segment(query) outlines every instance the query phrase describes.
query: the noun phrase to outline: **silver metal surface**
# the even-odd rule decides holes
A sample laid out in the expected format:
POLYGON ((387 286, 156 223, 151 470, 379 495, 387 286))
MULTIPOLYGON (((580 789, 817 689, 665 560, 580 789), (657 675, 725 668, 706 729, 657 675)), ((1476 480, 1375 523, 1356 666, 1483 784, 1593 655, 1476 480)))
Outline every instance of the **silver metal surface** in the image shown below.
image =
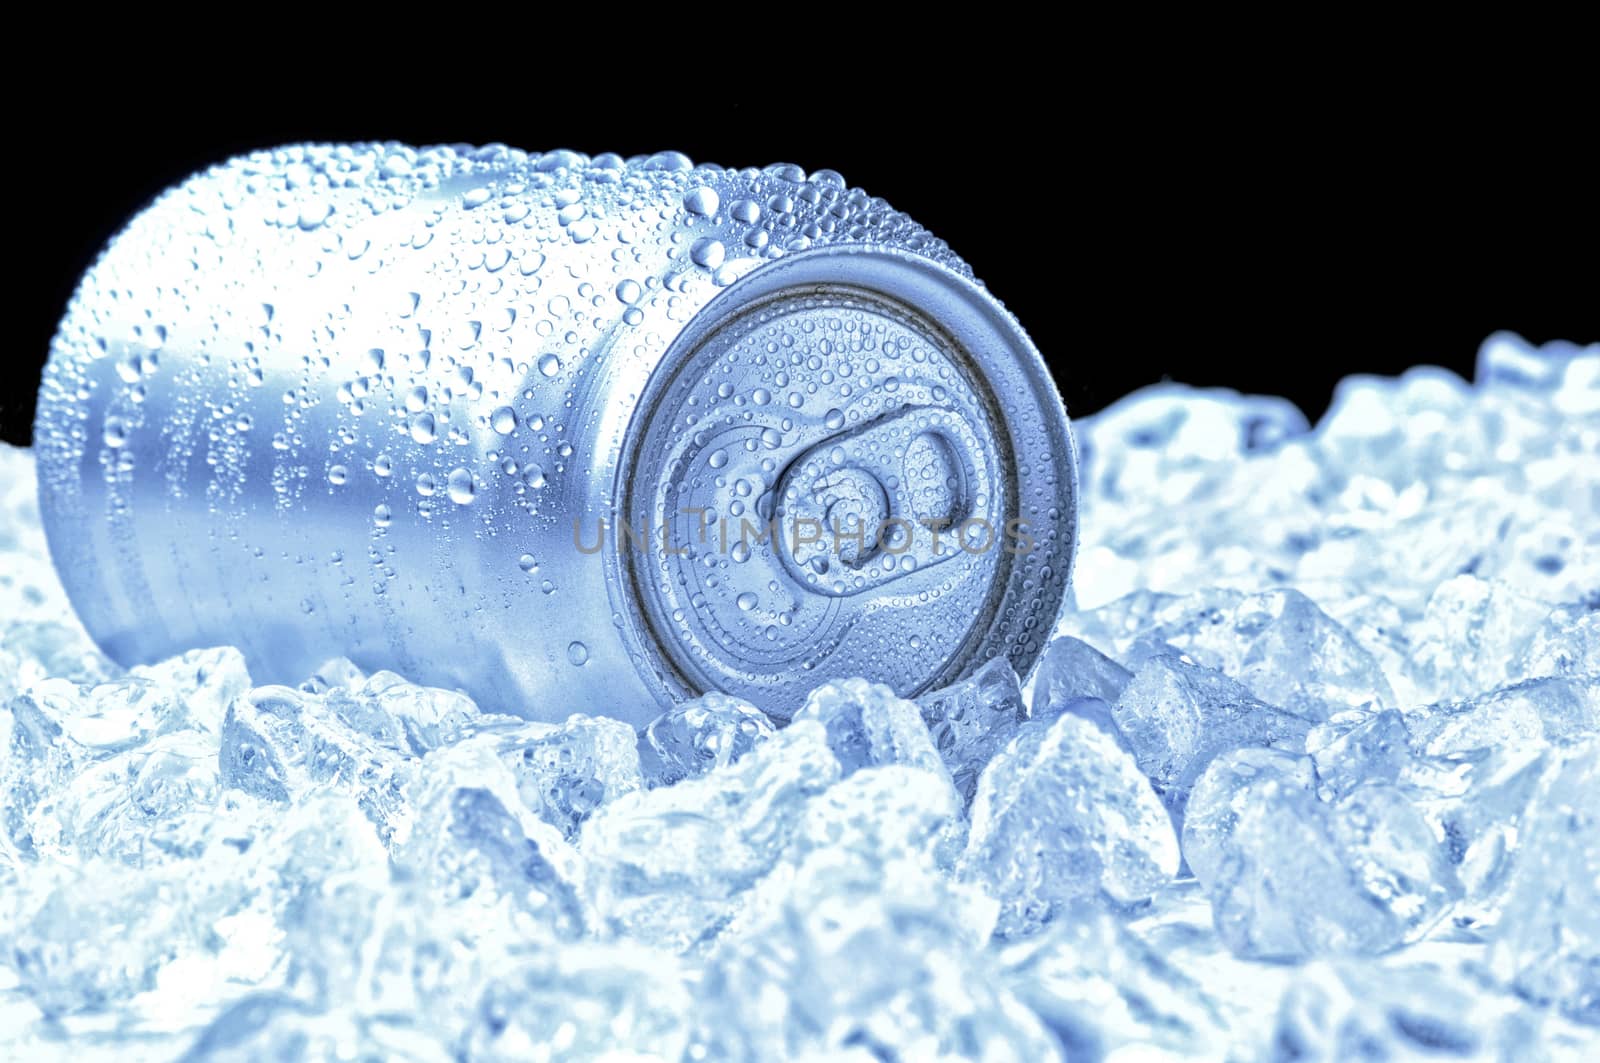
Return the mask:
POLYGON ((259 681, 297 681, 333 654, 468 692, 486 708, 557 720, 580 708, 642 723, 670 699, 725 688, 783 717, 825 679, 864 673, 909 694, 955 679, 1000 653, 1026 673, 1046 640, 1070 577, 1075 496, 1072 441, 1058 395, 1025 333, 938 239, 827 171, 698 169, 676 154, 629 160, 558 153, 362 145, 281 149, 233 161, 189 180, 136 217, 86 276, 53 344, 36 422, 43 513, 57 567, 87 628, 113 658, 132 664, 207 643, 240 645, 259 681))

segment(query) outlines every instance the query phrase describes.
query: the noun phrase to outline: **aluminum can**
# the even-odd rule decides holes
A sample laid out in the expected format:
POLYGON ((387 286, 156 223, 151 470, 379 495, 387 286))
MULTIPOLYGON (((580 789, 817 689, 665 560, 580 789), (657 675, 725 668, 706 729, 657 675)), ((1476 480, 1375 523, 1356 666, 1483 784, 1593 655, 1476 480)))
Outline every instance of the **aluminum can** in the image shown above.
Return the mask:
POLYGON ((1075 453, 1062 401, 1029 337, 940 239, 829 171, 698 167, 676 152, 643 157, 390 144, 287 147, 233 159, 170 189, 128 224, 84 277, 53 341, 34 424, 42 510, 54 561, 85 627, 113 660, 132 665, 201 645, 239 645, 258 681, 297 682, 333 655, 468 693, 485 709, 546 720, 585 710, 641 724, 672 702, 716 688, 786 718, 823 681, 862 674, 909 696, 955 681, 997 655, 1026 675, 1048 637, 1069 583, 1075 536, 1075 453))

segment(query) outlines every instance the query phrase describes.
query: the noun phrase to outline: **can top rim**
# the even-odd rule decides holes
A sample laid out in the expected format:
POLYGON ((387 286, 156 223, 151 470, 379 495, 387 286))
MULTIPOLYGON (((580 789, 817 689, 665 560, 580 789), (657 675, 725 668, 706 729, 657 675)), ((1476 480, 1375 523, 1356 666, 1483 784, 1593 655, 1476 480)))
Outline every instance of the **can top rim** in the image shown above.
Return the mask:
MULTIPOLYGON (((720 642, 669 618, 692 611, 685 588, 701 568, 720 569, 734 581, 749 574, 718 557, 684 561, 607 542, 616 606, 646 665, 641 670, 658 695, 680 700, 716 689, 743 697, 778 717, 788 717, 811 688, 850 674, 885 680, 907 697, 959 680, 994 656, 1004 656, 1025 676, 1043 650, 1069 584, 1075 544, 1076 460, 1066 411, 1040 355, 1014 317, 979 284, 924 256, 891 247, 849 244, 795 253, 743 277, 712 299, 679 333, 647 383, 626 429, 615 490, 620 520, 651 526, 692 479, 706 492, 718 477, 694 463, 701 450, 727 460, 728 449, 688 443, 666 468, 663 441, 683 437, 684 394, 709 387, 708 364, 728 372, 739 333, 787 314, 779 329, 811 324, 842 309, 884 328, 922 339, 971 377, 970 402, 941 409, 913 386, 899 399, 864 406, 887 411, 867 429, 841 432, 839 437, 900 461, 911 452, 979 500, 992 529, 1021 521, 1034 545, 1025 553, 1010 551, 1020 538, 935 569, 922 541, 916 577, 853 599, 819 600, 792 614, 815 625, 796 630, 767 629, 766 640, 807 656, 769 666, 754 631, 707 616, 710 628, 725 629, 720 642)), ((789 569, 768 582, 795 598, 818 581, 792 557, 781 557, 789 569)), ((833 459, 871 484, 896 482, 870 461, 841 461, 834 445, 833 459)), ((886 496, 853 505, 867 514, 895 510, 895 498, 886 496)), ((749 478, 772 490, 787 471, 769 460, 766 473, 749 478)), ((778 513, 796 498, 791 475, 789 491, 773 490, 778 513)), ((851 500, 880 492, 843 485, 851 500)), ((774 536, 771 564, 789 547, 774 536)), ((701 596, 699 610, 718 611, 701 596)))

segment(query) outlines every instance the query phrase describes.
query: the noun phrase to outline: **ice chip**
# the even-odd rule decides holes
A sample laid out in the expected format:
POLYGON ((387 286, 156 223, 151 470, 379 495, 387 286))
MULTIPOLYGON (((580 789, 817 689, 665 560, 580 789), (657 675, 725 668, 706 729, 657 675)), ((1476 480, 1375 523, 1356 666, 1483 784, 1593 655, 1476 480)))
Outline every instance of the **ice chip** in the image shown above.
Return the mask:
MULTIPOLYGON (((486 721, 470 698, 459 692, 413 684, 393 672, 381 671, 364 678, 354 671, 341 674, 341 682, 326 686, 324 704, 348 726, 396 753, 417 756, 453 743, 486 721)), ((321 685, 312 683, 301 686, 303 690, 321 685)), ((330 672, 337 661, 323 667, 330 672)))
POLYGON ((1491 970, 1517 993, 1538 1004, 1556 1007, 1576 1022, 1600 1028, 1600 844, 1600 741, 1592 741, 1565 752, 1534 801, 1502 918, 1498 927, 1490 958, 1491 970))
POLYGON ((249 855, 269 884, 268 898, 289 961, 289 978, 322 1005, 359 995, 358 985, 365 972, 369 947, 391 885, 389 856, 369 818, 349 795, 329 790, 294 805, 249 855))
POLYGON ((1247 595, 1221 587, 1181 597, 1141 592, 1102 607, 1091 614, 1064 618, 1063 627, 1083 633, 1084 638, 1136 668, 1152 656, 1181 653, 1197 663, 1232 677, 1259 699, 1306 719, 1321 720, 1345 707, 1392 705, 1394 696, 1382 668, 1370 652, 1304 594, 1288 588, 1247 595))
POLYGON ((51 844, 60 856, 103 857, 138 866, 197 855, 221 789, 215 737, 186 730, 153 738, 141 747, 90 764, 74 776, 41 815, 32 820, 31 831, 35 844, 51 844))
POLYGON ((1549 609, 1543 603, 1524 597, 1506 585, 1464 573, 1446 581, 1436 588, 1420 621, 1412 628, 1411 676, 1419 692, 1431 699, 1446 700, 1505 685, 1511 659, 1529 640, 1549 609))
POLYGON ((1211 901, 1217 933, 1236 955, 1265 959, 1298 959, 1325 954, 1375 954, 1417 939, 1445 915, 1459 891, 1453 871, 1428 824, 1397 787, 1368 783, 1332 803, 1318 799, 1307 759, 1264 750, 1239 750, 1216 758, 1194 790, 1184 828, 1185 856, 1211 901))
POLYGON ((774 734, 775 729, 766 714, 736 698, 713 691, 697 699, 674 706, 647 724, 639 742, 639 754, 645 781, 650 786, 672 785, 682 780, 734 762, 774 734))
POLYGON ((81 686, 62 680, 46 680, 35 684, 17 698, 71 741, 84 748, 89 756, 102 756, 133 748, 157 735, 190 728, 215 733, 222 717, 205 718, 206 707, 203 698, 196 704, 202 715, 199 719, 182 695, 149 678, 131 676, 89 686, 81 686))
POLYGON ((1341 795, 1366 782, 1396 783, 1411 761, 1410 736, 1401 713, 1391 708, 1375 712, 1351 710, 1313 728, 1306 737, 1306 751, 1315 761, 1316 774, 1327 796, 1341 795))
POLYGON ((426 758, 406 792, 412 818, 390 843, 396 867, 423 887, 424 895, 440 910, 482 930, 494 928, 498 923, 485 915, 506 903, 520 915, 519 933, 562 938, 580 936, 591 922, 584 900, 586 881, 584 862, 556 829, 543 821, 522 803, 517 782, 487 736, 464 742, 426 758))
POLYGON ((584 824, 578 844, 590 867, 592 896, 599 915, 614 931, 654 945, 681 952, 705 941, 732 917, 742 895, 775 865, 805 816, 807 800, 840 779, 841 768, 829 746, 829 734, 817 720, 801 718, 736 762, 668 787, 635 791, 605 805, 584 824))
POLYGON ((1547 741, 1570 743, 1600 732, 1600 677, 1581 676, 1532 679, 1473 697, 1407 711, 1407 723, 1415 751, 1436 756, 1498 746, 1539 745, 1547 741))
POLYGON ((1479 388, 1523 391, 1537 394, 1558 392, 1570 384, 1576 386, 1585 369, 1584 362, 1600 363, 1600 344, 1581 345, 1558 339, 1536 347, 1517 334, 1509 331, 1498 331, 1487 337, 1479 347, 1474 382, 1479 388))
POLYGON ((1191 787, 1216 754, 1247 746, 1269 746, 1301 751, 1311 722, 1265 704, 1224 675, 1174 656, 1158 656, 1143 664, 1112 709, 1116 726, 1133 750, 1139 769, 1148 776, 1170 812, 1180 818, 1191 787))
POLYGON ((1337 706, 1383 706, 1394 703, 1388 680, 1372 654, 1305 595, 1290 588, 1247 596, 1232 613, 1232 632, 1239 655, 1237 673, 1223 666, 1259 698, 1294 714, 1322 720, 1337 706))
POLYGON ((1399 776, 1404 791, 1445 844, 1445 851, 1464 894, 1451 913, 1455 925, 1467 932, 1480 932, 1498 922, 1507 884, 1516 865, 1525 813, 1549 772, 1551 757, 1545 749, 1524 745, 1477 749, 1445 757, 1412 759, 1399 776))
POLYGON ((314 787, 332 786, 354 795, 386 840, 406 814, 401 792, 413 773, 407 759, 368 734, 351 727, 319 697, 281 686, 260 687, 233 701, 224 720, 219 753, 223 785, 267 801, 293 803, 314 787))
POLYGON ((1227 753, 1215 759, 1197 782, 1189 798, 1182 833, 1182 853, 1189 868, 1202 884, 1217 883, 1225 872, 1226 865, 1240 843, 1236 837, 1243 816, 1255 805, 1287 804, 1314 792, 1318 775, 1311 759, 1270 749, 1245 748, 1227 753))
POLYGON ((1114 703, 1131 678, 1130 672, 1088 644, 1070 636, 1060 636, 1049 643, 1034 675, 1030 718, 1048 721, 1060 715, 1069 700, 1094 698, 1106 703, 1114 703))
POLYGON ((1046 1061, 1061 1059, 1041 1022, 1004 987, 961 916, 963 908, 941 881, 845 853, 819 851, 803 863, 766 920, 718 948, 711 958, 699 993, 712 1004, 699 1013, 708 1058, 763 1060, 794 1059, 974 1059, 1046 1061))
POLYGON ((1515 1001, 1485 994, 1475 983, 1453 971, 1430 964, 1399 966, 1347 959, 1310 964, 1297 974, 1279 1001, 1275 1026, 1270 1039, 1275 1059, 1333 1061, 1354 1060, 1489 1060, 1582 1058, 1562 1056, 1560 1042, 1541 1043, 1543 1016, 1515 1001))
POLYGON ((609 718, 574 715, 558 728, 532 722, 499 736, 501 755, 511 769, 524 803, 571 841, 581 825, 601 804, 642 787, 635 731, 626 724, 609 718))
POLYGON ((463 1058, 490 1060, 555 1059, 676 1060, 686 1058, 694 1019, 698 1011, 688 985, 671 957, 635 949, 586 944, 534 956, 491 981, 485 988, 461 1047, 463 1058))
POLYGON ((251 681, 242 652, 232 647, 221 647, 191 651, 150 666, 136 666, 129 671, 131 676, 147 679, 183 705, 183 714, 189 727, 211 734, 219 734, 228 705, 251 688, 251 681))
POLYGON ((67 735, 58 721, 61 701, 77 707, 77 685, 59 679, 42 683, 14 698, 0 716, 0 735, 7 739, 0 761, 0 826, 9 842, 21 856, 30 856, 37 850, 32 828, 41 805, 45 818, 51 816, 55 796, 69 784, 93 758, 93 752, 67 735))
POLYGON ((1005 985, 1045 1022, 1066 1059, 1111 1059, 1151 1054, 1154 1058, 1209 1057, 1222 1054, 1227 1042, 1227 1020, 1202 987, 1129 931, 1114 916, 1088 903, 1064 911, 1043 934, 1008 945, 1000 954, 1005 985))
POLYGON ((1018 678, 1006 658, 993 658, 967 679, 921 698, 917 703, 934 743, 963 800, 970 803, 982 769, 1016 733, 1018 725, 1027 715, 1018 678))
POLYGON ((827 684, 814 690, 793 719, 818 721, 824 726, 828 743, 845 776, 864 767, 893 763, 925 767, 940 773, 946 770, 916 704, 896 696, 888 687, 857 678, 827 684))
POLYGON ((1549 676, 1600 675, 1600 600, 1593 604, 1581 603, 1558 607, 1535 629, 1511 666, 1509 676, 1512 681, 1549 676))
POLYGON ((972 807, 971 832, 961 863, 962 874, 980 885, 1003 904, 997 931, 1008 938, 1028 933, 1049 922, 1061 906, 1076 898, 1104 896, 1123 905, 1147 898, 1178 871, 1178 846, 1168 814, 1133 761, 1105 732, 1078 716, 1065 714, 1047 727, 1031 723, 983 772, 972 807))
POLYGON ((808 800, 796 832, 783 858, 796 863, 813 851, 850 851, 882 861, 931 862, 949 839, 949 830, 958 823, 964 804, 946 776, 905 765, 885 765, 856 772, 808 800))

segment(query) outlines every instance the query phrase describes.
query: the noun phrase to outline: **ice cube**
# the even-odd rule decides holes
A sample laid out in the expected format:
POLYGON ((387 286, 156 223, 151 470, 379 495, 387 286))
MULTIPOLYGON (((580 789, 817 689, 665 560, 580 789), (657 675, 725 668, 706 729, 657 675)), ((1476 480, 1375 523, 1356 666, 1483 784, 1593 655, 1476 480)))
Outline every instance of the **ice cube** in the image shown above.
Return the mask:
POLYGON ((1260 700, 1307 719, 1320 720, 1345 707, 1392 705, 1394 695, 1378 662, 1355 638, 1302 593, 1288 588, 1247 595, 1223 587, 1181 597, 1140 593, 1098 609, 1092 616, 1065 617, 1062 626, 1082 631, 1086 639, 1136 668, 1152 656, 1180 653, 1199 664, 1228 674, 1260 700))
POLYGON ((570 840, 575 838, 581 824, 602 804, 643 786, 634 730, 628 725, 609 718, 574 715, 558 727, 530 723, 498 736, 501 755, 515 775, 523 802, 570 840))
POLYGON ((964 681, 922 697, 917 703, 934 743, 964 801, 970 802, 982 769, 1013 736, 1027 713, 1017 677, 1007 659, 995 657, 964 681))
MULTIPOLYGON (((460 692, 417 685, 392 672, 380 671, 365 679, 352 669, 346 671, 339 662, 330 662, 322 668, 337 675, 340 681, 327 686, 323 703, 349 727, 374 739, 381 745, 396 752, 416 756, 451 743, 489 722, 469 697, 460 692)), ((307 685, 315 687, 323 684, 315 682, 307 685)))
POLYGON ((827 684, 813 691, 793 719, 819 721, 825 728, 828 744, 845 775, 867 766, 900 763, 927 768, 938 773, 948 773, 916 704, 896 696, 888 687, 861 679, 848 679, 827 684))
POLYGON ((1182 832, 1182 854, 1190 870, 1204 886, 1221 881, 1229 861, 1244 842, 1237 837, 1244 816, 1256 805, 1289 804, 1314 792, 1318 775, 1311 759, 1270 749, 1245 748, 1226 753, 1214 760, 1191 792, 1182 832))
POLYGON ((289 804, 301 799, 312 787, 333 786, 356 796, 386 841, 406 815, 402 791, 414 771, 408 759, 364 732, 352 728, 319 697, 281 686, 259 687, 232 702, 224 720, 219 751, 222 784, 267 801, 289 804))
POLYGON ((784 858, 796 863, 813 851, 848 851, 879 860, 924 864, 933 862, 939 850, 950 842, 949 831, 957 825, 963 809, 963 802, 946 776, 908 765, 885 765, 856 772, 808 800, 784 858))
POLYGON ((1445 915, 1460 890, 1451 867, 1426 821, 1397 787, 1368 783, 1327 804, 1316 796, 1309 760, 1269 750, 1240 750, 1217 757, 1194 789, 1184 829, 1185 856, 1211 901, 1217 931, 1229 948, 1240 956, 1267 959, 1297 959, 1326 954, 1383 952, 1421 936, 1445 915))
POLYGON ((1047 647, 1033 678, 1031 719, 1052 720, 1063 712, 1068 701, 1092 697, 1106 703, 1114 703, 1131 678, 1129 671, 1085 642, 1069 636, 1062 636, 1052 640, 1047 647))
POLYGON ((1581 603, 1561 606, 1551 612, 1533 632, 1511 666, 1509 675, 1512 681, 1547 676, 1600 675, 1600 600, 1593 604, 1581 603))
POLYGON ((1078 897, 1104 896, 1123 905, 1147 898, 1178 871, 1178 848, 1171 822, 1153 790, 1133 761, 1106 733, 1080 717, 1068 713, 1047 726, 1030 723, 983 772, 973 804, 971 834, 960 864, 962 873, 1003 903, 997 933, 1010 938, 1029 933, 1049 922, 1064 904, 1078 897))
POLYGON ((487 985, 459 1049, 460 1058, 492 1060, 535 1059, 675 1060, 687 1058, 692 1028, 699 1009, 672 957, 631 948, 586 944, 535 955, 487 985))
POLYGON ((1199 984, 1126 929, 1115 916, 1082 902, 1062 912, 1043 934, 1011 944, 1000 953, 1005 985, 1045 1022, 1066 1059, 1221 1057, 1228 1042, 1226 1018, 1199 984))
POLYGON ((1169 811, 1180 821, 1190 788, 1215 755, 1245 746, 1270 746, 1300 751, 1311 722, 1261 702, 1224 675, 1174 656, 1158 656, 1146 662, 1136 673, 1113 708, 1114 723, 1135 753, 1138 766, 1150 779, 1169 811))
POLYGON ((138 868, 93 860, 75 869, 47 868, 32 878, 30 896, 21 899, 25 910, 8 944, 8 962, 27 996, 48 1017, 107 1010, 155 987, 163 969, 181 959, 212 954, 225 946, 217 925, 248 901, 248 889, 237 859, 204 870, 180 864, 138 868))
POLYGON ((1315 761, 1316 774, 1324 789, 1324 796, 1343 795, 1364 782, 1397 782, 1411 761, 1410 736, 1401 713, 1391 708, 1375 712, 1351 710, 1313 728, 1307 735, 1306 751, 1315 761))
POLYGON ((382 918, 391 887, 390 857, 371 822, 350 795, 331 790, 317 793, 290 807, 247 856, 259 870, 251 879, 268 883, 267 901, 287 957, 291 983, 320 1005, 361 998, 375 929, 382 918))
POLYGON ((137 866, 197 855, 220 792, 216 738, 191 731, 182 731, 158 737, 135 749, 87 765, 68 782, 30 825, 35 845, 44 845, 63 859, 106 857, 137 866))
POLYGON ((711 958, 697 996, 709 1003, 699 1014, 707 1059, 967 1059, 1049 1061, 1061 1058, 1040 1021, 1003 986, 962 916, 963 906, 941 880, 844 852, 817 852, 803 862, 766 919, 719 947, 711 958))
POLYGON ((1516 1001, 1484 993, 1473 981, 1452 970, 1434 964, 1392 965, 1346 959, 1311 964, 1298 973, 1280 1000, 1270 1042, 1275 1060, 1422 1060, 1445 1059, 1485 1060, 1582 1058, 1581 1054, 1564 1057, 1562 1044, 1554 1038, 1542 1042, 1544 1016, 1516 1001))
POLYGON ((1591 741, 1563 753, 1528 814, 1526 837, 1516 858, 1517 866, 1490 957, 1491 970, 1520 995, 1539 1004, 1556 1007, 1576 1022, 1600 1027, 1600 844, 1600 741, 1591 741))
POLYGON ((682 780, 734 762, 776 732, 771 720, 759 710, 736 698, 713 691, 697 699, 674 706, 650 722, 645 728, 639 744, 639 754, 645 781, 650 786, 672 785, 682 780))
POLYGON ((228 705, 237 697, 249 690, 252 684, 242 652, 232 646, 194 650, 150 666, 136 666, 130 670, 130 676, 149 680, 168 697, 182 705, 181 713, 186 726, 211 734, 219 734, 228 705))
POLYGON ((668 787, 633 792, 605 805, 585 823, 578 844, 590 864, 593 904, 612 931, 680 952, 707 940, 735 913, 741 895, 774 866, 806 815, 806 801, 838 780, 842 770, 829 745, 828 731, 814 719, 802 718, 734 763, 668 787))
POLYGON ((426 898, 440 912, 482 932, 501 925, 493 913, 505 904, 518 913, 517 934, 564 938, 582 935, 592 918, 584 902, 586 875, 583 861, 557 829, 540 820, 520 799, 518 783, 499 755, 489 735, 443 749, 425 759, 407 790, 410 819, 390 842, 396 867, 420 885, 426 898))
POLYGON ((1578 676, 1534 679, 1466 699, 1409 710, 1405 717, 1415 751, 1436 756, 1498 746, 1539 745, 1548 740, 1567 744, 1600 732, 1600 677, 1578 676))
POLYGON ((1445 757, 1412 759, 1399 777, 1404 791, 1445 844, 1445 851, 1464 893, 1452 912, 1454 924, 1466 931, 1480 931, 1498 922, 1505 889, 1515 866, 1525 813, 1549 772, 1551 758, 1545 749, 1513 744, 1502 748, 1482 748, 1445 757))
POLYGON ((1422 618, 1412 629, 1411 675, 1418 691, 1433 701, 1458 698, 1504 685, 1512 657, 1525 645, 1548 612, 1548 606, 1516 593, 1511 587, 1464 573, 1442 583, 1434 591, 1422 618))
MULTIPOLYGON (((182 684, 136 675, 131 676, 85 687, 59 679, 41 681, 17 697, 70 740, 85 750, 87 756, 98 757, 133 748, 154 736, 189 729, 216 734, 223 718, 214 690, 186 689, 182 684)), ((225 682, 226 686, 247 685, 247 678, 241 675, 225 682)))

